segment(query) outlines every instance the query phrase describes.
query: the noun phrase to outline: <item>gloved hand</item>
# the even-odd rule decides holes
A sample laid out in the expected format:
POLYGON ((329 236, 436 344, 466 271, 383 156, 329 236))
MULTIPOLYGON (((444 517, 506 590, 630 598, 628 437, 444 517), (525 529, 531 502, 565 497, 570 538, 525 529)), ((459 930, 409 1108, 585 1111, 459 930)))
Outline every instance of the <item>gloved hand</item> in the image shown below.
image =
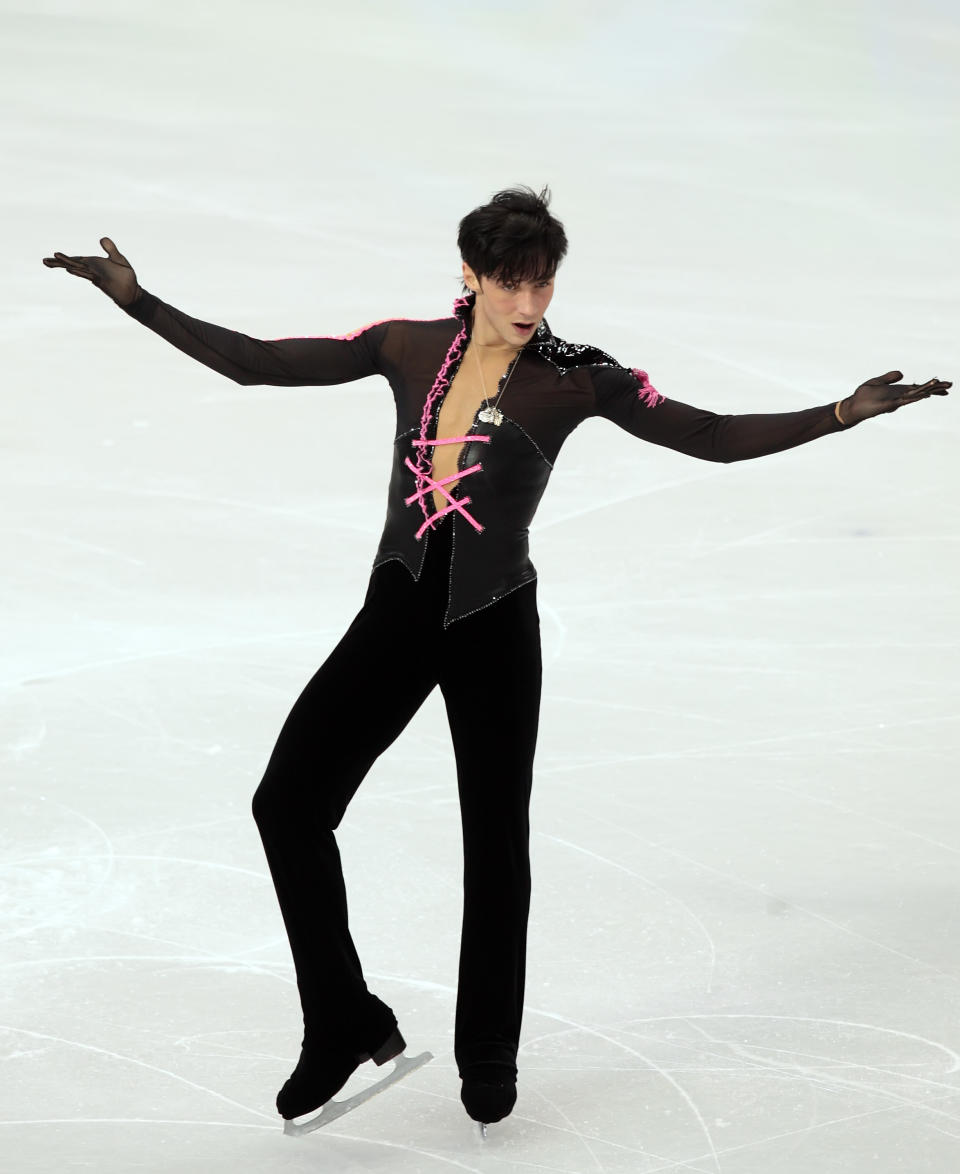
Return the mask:
POLYGON ((87 279, 99 288, 120 306, 127 306, 137 299, 141 291, 134 271, 125 257, 120 254, 112 240, 105 237, 99 241, 108 254, 106 258, 94 256, 70 256, 57 252, 51 257, 42 258, 44 265, 50 268, 63 267, 70 273, 87 279))
POLYGON ((924 384, 904 384, 896 382, 903 379, 903 373, 895 370, 874 378, 860 385, 854 393, 839 404, 843 422, 848 425, 855 424, 880 414, 888 413, 932 395, 946 396, 953 382, 936 379, 929 380, 924 384))

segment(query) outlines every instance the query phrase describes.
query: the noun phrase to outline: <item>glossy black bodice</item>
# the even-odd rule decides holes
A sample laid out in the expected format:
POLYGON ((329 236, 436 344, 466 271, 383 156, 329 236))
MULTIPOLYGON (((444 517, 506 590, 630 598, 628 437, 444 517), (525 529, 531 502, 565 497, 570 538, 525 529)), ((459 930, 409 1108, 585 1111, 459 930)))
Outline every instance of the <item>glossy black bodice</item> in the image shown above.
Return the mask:
MULTIPOLYGON (((528 547, 529 528, 564 440, 585 418, 602 416, 639 438, 703 460, 727 462, 753 458, 784 450, 844 429, 834 416, 833 403, 789 412, 723 415, 664 397, 651 386, 644 370, 625 367, 597 347, 571 343, 554 336, 545 320, 520 353, 498 406, 504 417, 500 426, 475 419, 467 435, 489 435, 490 443, 465 443, 457 465, 462 471, 479 462, 483 469, 463 477, 451 492, 483 528, 479 533, 464 517, 454 512, 450 589, 444 625, 484 608, 536 577, 528 547)), ((407 458, 422 470, 431 468, 433 448, 417 449, 412 440, 435 440, 440 408, 469 342, 474 295, 456 300, 452 316, 434 320, 392 319, 338 337, 316 336, 261 340, 194 318, 144 290, 124 311, 191 357, 241 385, 324 386, 343 384, 376 374, 386 377, 393 391, 397 419, 385 523, 373 566, 395 559, 419 578, 430 533, 429 526, 418 539, 417 530, 436 512, 430 491, 420 501, 405 502, 428 484, 407 467, 407 458)))

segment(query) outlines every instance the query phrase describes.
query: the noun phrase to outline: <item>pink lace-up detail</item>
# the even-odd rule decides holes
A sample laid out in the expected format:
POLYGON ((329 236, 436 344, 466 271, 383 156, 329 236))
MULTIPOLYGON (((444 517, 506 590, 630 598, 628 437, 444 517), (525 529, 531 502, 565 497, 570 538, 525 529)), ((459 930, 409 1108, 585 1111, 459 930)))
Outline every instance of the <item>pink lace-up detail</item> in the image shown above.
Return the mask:
MULTIPOLYGON (((416 534, 418 541, 426 529, 435 521, 453 511, 457 511, 480 533, 484 528, 464 507, 473 500, 469 497, 455 500, 445 487, 449 482, 457 481, 483 468, 481 462, 439 480, 434 479, 431 470, 425 473, 407 457, 404 464, 417 476, 418 490, 404 500, 408 506, 415 501, 420 500, 426 516, 425 498, 435 490, 439 491, 450 504, 432 515, 428 515, 416 534)), ((421 456, 427 447, 447 444, 477 442, 490 443, 490 436, 475 435, 440 439, 432 441, 419 439, 412 441, 413 445, 421 449, 421 456)))
POLYGON ((638 368, 632 368, 631 372, 637 379, 639 383, 638 398, 649 407, 655 407, 666 398, 663 394, 658 392, 651 384, 647 372, 638 368))
POLYGON ((483 442, 490 442, 490 436, 476 435, 468 435, 466 436, 454 437, 435 440, 431 441, 427 440, 418 439, 411 442, 413 446, 419 447, 458 443, 467 443, 476 441, 483 442))
MULTIPOLYGON (((416 476, 418 492, 409 499, 407 505, 419 499, 425 520, 415 536, 419 539, 429 524, 453 509, 459 509, 478 530, 482 529, 463 508, 464 502, 457 503, 445 489, 432 478, 432 458, 427 450, 433 444, 450 443, 455 441, 427 441, 427 434, 434 405, 448 388, 451 380, 451 370, 461 359, 467 336, 467 323, 464 319, 458 332, 449 347, 443 363, 426 398, 421 417, 419 439, 412 442, 418 450, 416 464, 406 458, 406 464, 416 476), (438 514, 430 515, 426 502, 426 495, 436 487, 452 504, 438 514)), ((459 298, 454 305, 454 313, 468 304, 468 298, 459 298)))

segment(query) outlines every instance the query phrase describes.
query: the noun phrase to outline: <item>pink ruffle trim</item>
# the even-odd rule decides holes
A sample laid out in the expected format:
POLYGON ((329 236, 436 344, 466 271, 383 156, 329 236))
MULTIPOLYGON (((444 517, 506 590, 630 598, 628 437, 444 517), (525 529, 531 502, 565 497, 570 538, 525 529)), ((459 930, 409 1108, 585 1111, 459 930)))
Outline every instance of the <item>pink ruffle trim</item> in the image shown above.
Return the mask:
MULTIPOLYGON (((437 399, 443 395, 450 380, 450 367, 461 358, 467 335, 467 324, 463 322, 460 330, 451 343, 443 363, 427 396, 422 410, 419 441, 426 441, 433 406, 437 399)), ((422 446, 417 456, 416 470, 418 489, 427 486, 432 466, 432 458, 427 452, 426 446, 422 446)), ((432 521, 425 500, 421 496, 420 503, 426 522, 432 521)))
POLYGON ((632 368, 631 372, 639 382, 638 397, 642 403, 649 407, 655 407, 664 400, 665 396, 650 384, 648 373, 640 368, 632 368))

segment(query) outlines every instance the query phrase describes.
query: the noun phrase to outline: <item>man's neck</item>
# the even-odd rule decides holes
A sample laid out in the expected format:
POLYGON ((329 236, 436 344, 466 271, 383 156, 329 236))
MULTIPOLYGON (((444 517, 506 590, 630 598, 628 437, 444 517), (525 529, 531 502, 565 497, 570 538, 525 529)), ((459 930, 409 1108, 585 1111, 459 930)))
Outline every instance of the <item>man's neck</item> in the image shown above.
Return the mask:
POLYGON ((481 357, 493 359, 511 359, 523 349, 523 345, 518 346, 507 342, 500 336, 478 315, 475 305, 471 313, 471 341, 481 352, 481 357))

